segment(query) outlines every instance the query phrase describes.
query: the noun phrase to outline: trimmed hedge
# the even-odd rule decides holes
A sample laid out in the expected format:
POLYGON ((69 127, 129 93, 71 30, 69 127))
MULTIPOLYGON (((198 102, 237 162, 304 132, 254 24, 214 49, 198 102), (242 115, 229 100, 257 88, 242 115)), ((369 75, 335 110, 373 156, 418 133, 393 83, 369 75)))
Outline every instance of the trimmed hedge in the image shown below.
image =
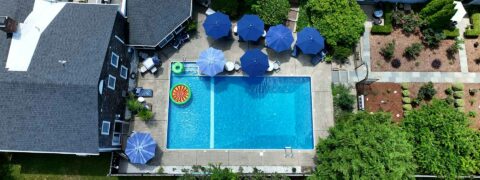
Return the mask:
POLYGON ((385 13, 384 23, 383 27, 382 25, 373 25, 371 31, 372 34, 381 34, 386 35, 390 34, 393 30, 392 21, 392 14, 393 14, 392 10, 387 9, 385 13))
POLYGON ((470 38, 477 38, 480 34, 480 13, 476 13, 471 16, 471 20, 472 22, 473 28, 471 29, 467 27, 467 29, 465 31, 464 36, 470 38))
POLYGON ((463 91, 464 87, 465 86, 461 83, 456 83, 452 85, 452 89, 455 91, 463 91))
POLYGON ((408 90, 409 86, 409 84, 407 83, 402 83, 401 86, 402 90, 408 90))
POLYGON ((463 91, 455 91, 453 94, 453 95, 456 99, 460 99, 464 97, 463 91))
POLYGON ((402 97, 402 102, 405 104, 411 104, 411 99, 408 97, 404 97, 403 99, 402 97))
POLYGON ((458 37, 460 35, 459 30, 460 29, 456 28, 453 30, 449 30, 447 29, 443 30, 443 32, 446 37, 446 38, 450 39, 454 39, 458 37))
POLYGON ((462 99, 456 99, 455 102, 455 107, 464 107, 464 100, 462 99))
POLYGON ((402 90, 402 96, 405 97, 409 97, 410 95, 410 91, 408 90, 402 90))
POLYGON ((405 104, 401 107, 403 107, 403 110, 408 111, 412 110, 412 105, 410 104, 405 104))

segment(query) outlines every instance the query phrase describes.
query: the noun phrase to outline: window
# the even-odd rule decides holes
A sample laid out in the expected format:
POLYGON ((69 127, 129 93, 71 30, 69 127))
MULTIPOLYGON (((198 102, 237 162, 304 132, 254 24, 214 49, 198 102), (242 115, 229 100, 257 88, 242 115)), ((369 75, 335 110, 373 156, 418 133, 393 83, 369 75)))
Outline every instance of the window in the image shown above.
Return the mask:
POLYGON ((108 80, 108 88, 114 90, 115 90, 116 79, 117 78, 111 75, 109 75, 108 80))
POLYGON ((103 121, 102 124, 101 131, 101 135, 109 135, 110 127, 110 122, 108 121, 103 121))
POLYGON ((126 67, 122 65, 120 71, 120 77, 124 78, 122 79, 127 79, 128 75, 128 68, 126 68, 126 67))
POLYGON ((112 145, 116 146, 120 145, 120 134, 116 133, 114 133, 113 136, 112 141, 112 145))
POLYGON ((119 57, 118 55, 113 52, 112 51, 111 61, 111 65, 115 67, 116 69, 118 67, 119 57))

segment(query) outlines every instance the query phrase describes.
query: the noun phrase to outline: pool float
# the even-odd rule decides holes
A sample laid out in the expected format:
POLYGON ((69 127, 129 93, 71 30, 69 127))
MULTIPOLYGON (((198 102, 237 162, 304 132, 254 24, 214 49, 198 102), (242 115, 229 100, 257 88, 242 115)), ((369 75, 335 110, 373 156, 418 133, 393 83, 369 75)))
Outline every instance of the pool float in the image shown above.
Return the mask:
POLYGON ((172 101, 174 103, 178 105, 182 105, 188 102, 191 98, 191 91, 189 87, 187 85, 183 84, 175 84, 170 91, 170 98, 172 101))
POLYGON ((173 62, 171 69, 172 67, 172 72, 176 74, 180 74, 184 72, 184 64, 180 62, 175 62, 174 64, 173 62))

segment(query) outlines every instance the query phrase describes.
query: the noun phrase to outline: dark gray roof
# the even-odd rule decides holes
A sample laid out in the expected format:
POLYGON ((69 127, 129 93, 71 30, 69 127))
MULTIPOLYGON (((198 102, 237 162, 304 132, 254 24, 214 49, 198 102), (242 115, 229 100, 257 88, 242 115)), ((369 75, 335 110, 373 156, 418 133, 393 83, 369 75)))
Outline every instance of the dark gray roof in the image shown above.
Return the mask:
MULTIPOLYGON (((27 72, 10 72, 5 69, 6 58, 0 60, 0 100, 0 113, 0 150, 19 151, 35 151, 73 153, 98 153, 98 121, 99 117, 98 102, 99 97, 98 88, 99 79, 114 24, 118 6, 108 5, 92 5, 68 3, 48 26, 42 34, 27 72), (60 64, 59 60, 68 61, 65 65, 60 64)), ((6 56, 2 50, 0 57, 6 56)), ((0 15, 5 13, 1 11, 0 7, 0 15)))
POLYGON ((135 45, 154 46, 158 45, 162 39, 163 39, 172 31, 183 22, 191 16, 192 4, 192 0, 128 0, 126 10, 130 28, 129 29, 129 44, 135 45))

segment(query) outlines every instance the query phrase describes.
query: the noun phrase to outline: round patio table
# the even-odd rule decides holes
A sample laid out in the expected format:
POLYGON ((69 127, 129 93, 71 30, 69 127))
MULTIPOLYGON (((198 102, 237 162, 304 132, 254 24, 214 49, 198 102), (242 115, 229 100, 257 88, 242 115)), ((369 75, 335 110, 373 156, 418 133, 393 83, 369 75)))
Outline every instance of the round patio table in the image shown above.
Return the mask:
POLYGON ((383 15, 383 10, 379 9, 374 11, 374 16, 378 18, 382 17, 383 15))

